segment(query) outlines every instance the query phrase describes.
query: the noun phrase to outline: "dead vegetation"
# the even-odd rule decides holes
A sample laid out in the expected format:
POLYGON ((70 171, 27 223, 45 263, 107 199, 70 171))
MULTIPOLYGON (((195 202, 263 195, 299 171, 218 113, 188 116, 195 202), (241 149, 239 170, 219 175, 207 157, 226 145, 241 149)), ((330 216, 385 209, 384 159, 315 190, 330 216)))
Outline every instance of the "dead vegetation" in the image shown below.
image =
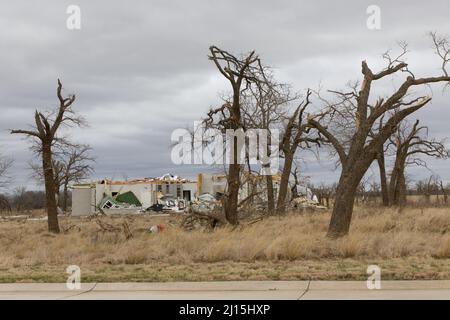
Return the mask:
POLYGON ((139 268, 146 270, 151 266, 159 268, 165 265, 177 265, 176 274, 171 276, 165 272, 155 279, 189 279, 204 280, 210 278, 199 275, 205 273, 225 280, 237 277, 213 272, 218 265, 228 264, 232 269, 239 265, 256 269, 250 274, 264 279, 305 278, 310 273, 321 279, 339 278, 350 272, 349 279, 363 276, 368 264, 377 263, 384 265, 385 271, 395 278, 450 278, 450 217, 448 209, 406 209, 399 213, 396 209, 357 208, 351 234, 337 241, 324 237, 328 227, 329 213, 309 213, 266 218, 260 221, 249 221, 237 227, 228 226, 217 228, 213 231, 187 231, 181 228, 182 217, 158 217, 144 216, 111 218, 81 219, 66 218, 61 220, 62 233, 57 235, 47 232, 46 221, 1 221, 0 226, 0 275, 0 281, 14 281, 35 278, 29 275, 56 269, 61 270, 60 279, 64 279, 64 270, 67 265, 76 264, 88 271, 99 270, 91 275, 96 279, 111 280, 102 268, 122 269, 124 278, 120 278, 116 272, 114 280, 121 281, 130 280, 131 272, 127 277, 127 270, 139 268), (314 265, 313 269, 303 269, 296 274, 271 276, 268 265, 281 265, 289 269, 296 265, 314 265), (180 274, 182 266, 200 265, 197 278, 192 275, 180 274), (163 232, 152 234, 148 232, 148 227, 160 223, 166 226, 163 232))

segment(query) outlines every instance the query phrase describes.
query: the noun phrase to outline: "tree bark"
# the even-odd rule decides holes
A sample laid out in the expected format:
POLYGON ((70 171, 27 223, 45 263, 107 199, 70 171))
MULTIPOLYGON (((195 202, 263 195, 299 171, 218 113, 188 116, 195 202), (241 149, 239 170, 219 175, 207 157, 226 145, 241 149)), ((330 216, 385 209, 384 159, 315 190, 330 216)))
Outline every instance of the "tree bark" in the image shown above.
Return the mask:
POLYGON ((56 192, 55 193, 56 188, 54 178, 54 174, 53 170, 52 159, 51 142, 44 142, 42 146, 42 156, 44 175, 46 198, 48 221, 48 226, 49 232, 58 233, 60 232, 57 213, 56 192))
POLYGON ((386 171, 385 162, 385 157, 383 148, 379 148, 381 149, 378 154, 377 157, 377 161, 379 168, 380 178, 380 182, 382 201, 383 206, 389 206, 389 192, 388 188, 386 171))
POLYGON ((266 184, 267 192, 268 210, 269 214, 273 214, 275 209, 275 205, 274 192, 272 176, 270 175, 266 175, 266 184))
POLYGON ((357 179, 350 177, 341 177, 340 182, 336 191, 336 199, 334 204, 333 209, 328 231, 327 236, 331 238, 337 238, 348 234, 353 211, 353 207, 355 200, 358 183, 356 181, 357 179))
POLYGON ((281 213, 285 212, 286 208, 286 201, 287 193, 289 182, 289 178, 291 173, 293 158, 293 153, 289 152, 290 151, 285 151, 285 158, 283 170, 282 172, 280 184, 278 197, 277 204, 277 213, 281 213))
POLYGON ((392 170, 390 182, 389 187, 389 191, 390 205, 397 206, 404 206, 406 203, 406 182, 404 173, 405 169, 406 155, 403 150, 398 150, 397 153, 395 162, 392 170))
POLYGON ((347 235, 349 231, 352 218, 353 208, 354 205, 358 187, 361 180, 367 170, 374 159, 374 158, 367 154, 367 158, 360 161, 352 162, 352 165, 347 164, 343 166, 337 189, 336 190, 336 195, 331 218, 327 234, 328 238, 338 238, 347 235))
POLYGON ((400 172, 398 178, 397 185, 397 189, 398 189, 396 193, 397 197, 397 205, 401 207, 404 207, 406 204, 406 181, 404 171, 405 169, 403 168, 400 172))
POLYGON ((238 208, 238 200, 240 184, 240 164, 235 163, 229 165, 228 184, 228 196, 225 202, 225 215, 226 219, 230 224, 234 225, 238 225, 238 216, 237 212, 238 208))

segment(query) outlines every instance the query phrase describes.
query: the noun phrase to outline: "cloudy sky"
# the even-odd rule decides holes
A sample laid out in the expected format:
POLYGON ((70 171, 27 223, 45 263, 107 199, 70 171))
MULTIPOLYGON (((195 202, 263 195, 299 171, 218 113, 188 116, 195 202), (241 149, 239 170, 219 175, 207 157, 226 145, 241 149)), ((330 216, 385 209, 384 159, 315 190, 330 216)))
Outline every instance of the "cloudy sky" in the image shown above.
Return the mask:
MULTIPOLYGON (((0 150, 3 155, 12 156, 15 162, 10 174, 14 179, 14 185, 25 185, 34 188, 27 163, 32 156, 27 141, 8 133, 8 128, 26 128, 32 124, 34 109, 48 109, 56 106, 56 79, 61 77, 66 93, 76 93, 77 97, 74 108, 88 120, 90 127, 69 131, 74 141, 88 143, 94 148, 96 178, 111 178, 156 176, 166 172, 194 177, 195 168, 174 166, 170 160, 170 134, 175 128, 192 126, 193 121, 200 119, 210 107, 218 104, 220 94, 227 91, 227 85, 207 58, 208 47, 213 44, 238 54, 255 49, 265 63, 273 67, 280 81, 289 82, 299 91, 310 87, 343 88, 348 80, 360 79, 360 62, 365 59, 376 70, 382 66, 381 54, 388 49, 395 49, 397 40, 408 41, 411 51, 408 62, 417 75, 431 75, 439 72, 439 62, 433 54, 427 32, 434 31, 450 35, 449 0, 438 0, 360 1, 227 1, 114 1, 32 1, 17 0, 0 2, 0 60, 2 65, 0 77, 0 150), (69 30, 66 26, 68 5, 78 5, 81 10, 81 30, 69 30), (377 4, 381 10, 381 30, 367 29, 367 6, 377 4)), ((414 116, 430 127, 430 134, 439 137, 449 136, 450 94, 434 86, 432 104, 414 116)), ((311 176, 314 182, 331 181, 337 176, 324 154, 322 163, 307 155, 302 174, 311 176)), ((450 182, 449 163, 433 160, 431 169, 450 182)), ((426 169, 410 169, 411 179, 417 179, 430 174, 426 169)), ((392 85, 382 89, 392 90, 392 85)))

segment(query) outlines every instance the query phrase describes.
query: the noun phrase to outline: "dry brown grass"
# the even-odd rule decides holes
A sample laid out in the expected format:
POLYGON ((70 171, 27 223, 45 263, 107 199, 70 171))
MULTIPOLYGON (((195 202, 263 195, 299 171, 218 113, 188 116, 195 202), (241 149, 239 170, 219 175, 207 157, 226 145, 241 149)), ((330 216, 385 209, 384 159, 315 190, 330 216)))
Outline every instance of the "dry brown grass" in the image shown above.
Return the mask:
POLYGON ((335 241, 325 238, 329 217, 329 213, 320 213, 268 218, 257 223, 236 228, 226 227, 213 232, 185 231, 177 227, 177 219, 146 216, 123 218, 104 218, 106 222, 119 226, 123 220, 127 220, 135 237, 126 241, 123 233, 97 232, 99 228, 95 222, 84 219, 63 219, 61 223, 62 229, 73 226, 67 233, 58 235, 48 234, 45 221, 0 222, 0 281, 64 281, 64 268, 71 264, 79 265, 86 276, 95 281, 128 281, 240 279, 296 279, 311 278, 326 279, 363 278, 368 264, 380 264, 385 275, 391 278, 450 278, 450 210, 442 208, 416 209, 406 209, 400 213, 393 209, 357 208, 349 236, 335 241), (170 225, 160 234, 150 234, 146 232, 147 227, 161 222, 170 225))

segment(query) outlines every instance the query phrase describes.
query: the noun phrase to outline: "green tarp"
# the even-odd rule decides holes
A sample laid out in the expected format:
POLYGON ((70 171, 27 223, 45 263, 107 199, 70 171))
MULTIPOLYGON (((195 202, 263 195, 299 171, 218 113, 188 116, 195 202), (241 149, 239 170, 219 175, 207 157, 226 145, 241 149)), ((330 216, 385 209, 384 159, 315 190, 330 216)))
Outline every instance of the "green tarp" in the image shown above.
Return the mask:
POLYGON ((116 195, 118 196, 114 199, 118 202, 125 203, 127 203, 131 205, 135 205, 137 207, 141 207, 142 205, 139 200, 132 191, 129 191, 122 194, 116 195))

